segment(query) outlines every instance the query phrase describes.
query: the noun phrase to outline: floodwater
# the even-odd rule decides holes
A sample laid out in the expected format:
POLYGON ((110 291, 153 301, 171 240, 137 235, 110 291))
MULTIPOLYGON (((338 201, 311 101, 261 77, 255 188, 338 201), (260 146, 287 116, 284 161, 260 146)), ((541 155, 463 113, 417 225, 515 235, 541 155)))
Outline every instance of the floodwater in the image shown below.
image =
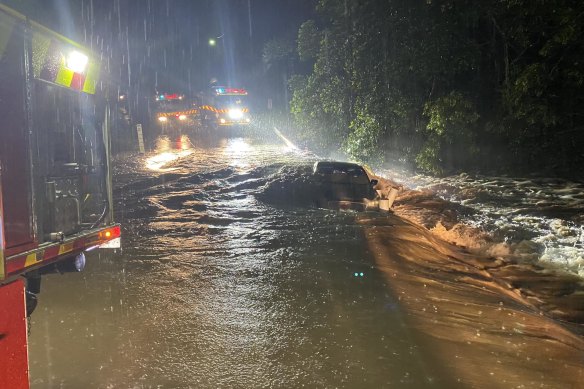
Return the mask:
POLYGON ((497 243, 504 243, 505 249, 509 254, 546 266, 552 266, 584 277, 584 183, 554 178, 528 177, 521 178, 484 176, 471 176, 464 174, 442 178, 422 176, 403 175, 392 171, 385 171, 387 175, 394 178, 398 176, 401 183, 410 188, 423 191, 428 191, 451 203, 461 205, 458 217, 464 224, 484 231, 497 243))
POLYGON ((274 136, 234 134, 227 136, 190 136, 159 138, 150 154, 119 157, 115 169, 117 219, 123 224, 123 249, 122 253, 93 252, 84 273, 48 276, 44 280, 37 310, 31 318, 30 351, 31 388, 535 388, 579 388, 584 379, 584 344, 577 325, 557 322, 495 278, 489 270, 503 266, 493 259, 477 257, 437 239, 425 230, 391 214, 315 209, 307 179, 315 157, 274 136))

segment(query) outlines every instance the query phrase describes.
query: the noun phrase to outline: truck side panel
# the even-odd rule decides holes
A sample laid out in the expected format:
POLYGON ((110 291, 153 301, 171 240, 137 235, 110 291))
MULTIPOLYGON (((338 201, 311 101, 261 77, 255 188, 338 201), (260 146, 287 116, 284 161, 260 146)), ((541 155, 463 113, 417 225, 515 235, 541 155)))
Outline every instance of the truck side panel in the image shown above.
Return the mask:
POLYGON ((8 255, 12 251, 16 252, 31 248, 34 243, 34 237, 31 212, 31 174, 30 170, 28 140, 25 85, 26 77, 24 61, 25 51, 23 24, 17 21, 0 11, 0 84, 2 88, 0 94, 0 129, 1 133, 0 144, 0 166, 2 170, 2 180, 4 211, 4 221, 6 248, 8 255))

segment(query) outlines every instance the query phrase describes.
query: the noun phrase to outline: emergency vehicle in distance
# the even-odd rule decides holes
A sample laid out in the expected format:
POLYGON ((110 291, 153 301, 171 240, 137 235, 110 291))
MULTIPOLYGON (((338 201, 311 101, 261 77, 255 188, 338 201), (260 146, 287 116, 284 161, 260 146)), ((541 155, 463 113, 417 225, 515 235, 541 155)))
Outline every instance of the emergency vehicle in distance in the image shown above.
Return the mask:
POLYGON ((81 271, 85 264, 85 252, 104 246, 119 247, 120 226, 113 221, 110 157, 110 127, 114 113, 107 97, 106 83, 100 80, 100 64, 96 56, 86 48, 32 21, 0 3, 0 292, 0 388, 28 388, 27 318, 36 305, 42 275, 53 272, 81 271))
POLYGON ((239 88, 233 88, 221 86, 214 86, 210 88, 210 92, 201 96, 202 103, 200 107, 201 123, 208 128, 216 128, 220 126, 229 127, 248 125, 251 123, 250 111, 247 98, 248 94, 247 90, 239 88))
POLYGON ((160 127, 162 133, 168 133, 179 134, 185 129, 197 127, 199 123, 197 104, 183 95, 175 93, 158 93, 155 98, 154 116, 156 124, 160 127))

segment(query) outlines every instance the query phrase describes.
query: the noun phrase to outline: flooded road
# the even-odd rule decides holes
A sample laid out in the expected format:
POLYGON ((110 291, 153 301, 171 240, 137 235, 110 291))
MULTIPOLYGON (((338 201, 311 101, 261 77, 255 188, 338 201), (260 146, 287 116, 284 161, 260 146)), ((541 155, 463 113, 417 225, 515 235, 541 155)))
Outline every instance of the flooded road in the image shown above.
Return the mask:
POLYGON ((516 388, 578 388, 584 379, 584 341, 570 330, 543 315, 496 282, 484 270, 499 264, 476 258, 427 234, 424 230, 390 214, 316 209, 302 184, 316 157, 298 150, 277 137, 237 136, 160 138, 150 154, 120 157, 115 169, 117 220, 123 224, 123 253, 92 252, 84 273, 46 276, 38 307, 31 320, 30 349, 31 387, 38 388, 250 388, 260 387, 361 388, 516 388))

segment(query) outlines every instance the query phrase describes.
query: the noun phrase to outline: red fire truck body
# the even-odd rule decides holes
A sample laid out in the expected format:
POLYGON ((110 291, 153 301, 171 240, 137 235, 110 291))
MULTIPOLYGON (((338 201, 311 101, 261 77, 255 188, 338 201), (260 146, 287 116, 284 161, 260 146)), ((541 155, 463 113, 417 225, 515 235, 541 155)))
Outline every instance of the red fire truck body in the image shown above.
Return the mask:
POLYGON ((119 244, 120 226, 113 222, 109 135, 111 118, 105 83, 100 80, 100 63, 88 49, 28 19, 24 16, 0 4, 0 375, 0 388, 28 388, 27 317, 34 308, 42 274, 55 271, 81 271, 84 265, 84 252, 106 245, 115 247, 119 244))
POLYGON ((199 112, 195 104, 191 99, 176 93, 158 93, 154 100, 154 120, 162 131, 156 133, 179 135, 185 131, 199 126, 199 112))

